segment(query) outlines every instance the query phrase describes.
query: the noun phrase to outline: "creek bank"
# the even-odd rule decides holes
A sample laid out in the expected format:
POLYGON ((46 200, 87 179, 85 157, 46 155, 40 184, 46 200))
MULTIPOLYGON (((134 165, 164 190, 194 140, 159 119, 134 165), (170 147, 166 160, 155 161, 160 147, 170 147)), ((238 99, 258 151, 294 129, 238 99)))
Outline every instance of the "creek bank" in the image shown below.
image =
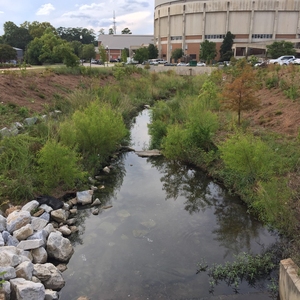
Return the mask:
POLYGON ((5 214, 0 214, 0 272, 4 281, 2 288, 6 300, 12 299, 23 300, 33 299, 36 300, 44 300, 59 299, 58 291, 64 287, 65 283, 62 272, 67 269, 67 264, 69 260, 74 252, 72 245, 68 237, 73 233, 77 232, 76 221, 77 205, 90 205, 98 208, 101 203, 99 199, 93 200, 93 190, 86 190, 88 191, 77 192, 76 197, 65 202, 53 197, 43 196, 29 202, 22 207, 18 206, 13 206, 6 210, 5 214))

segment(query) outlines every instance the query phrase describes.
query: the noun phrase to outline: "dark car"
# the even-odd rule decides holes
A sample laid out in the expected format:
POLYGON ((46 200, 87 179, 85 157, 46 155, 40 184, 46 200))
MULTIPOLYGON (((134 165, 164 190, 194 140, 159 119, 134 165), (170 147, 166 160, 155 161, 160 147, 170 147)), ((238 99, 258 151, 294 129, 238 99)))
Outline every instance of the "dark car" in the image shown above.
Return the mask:
POLYGON ((167 62, 167 63, 164 64, 164 66, 176 66, 177 64, 167 62))
POLYGON ((110 59, 110 63, 114 63, 119 62, 119 59, 110 59))

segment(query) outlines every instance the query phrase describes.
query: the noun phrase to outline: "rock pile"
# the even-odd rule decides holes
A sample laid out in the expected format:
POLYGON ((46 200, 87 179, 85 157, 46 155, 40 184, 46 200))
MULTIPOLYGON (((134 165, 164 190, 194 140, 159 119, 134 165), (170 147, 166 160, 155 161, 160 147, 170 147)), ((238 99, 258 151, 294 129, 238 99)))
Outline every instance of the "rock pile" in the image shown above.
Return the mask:
POLYGON ((77 209, 76 207, 77 203, 86 204, 91 204, 92 200, 93 190, 77 192, 77 197, 65 203, 52 197, 46 196, 31 201, 22 207, 14 207, 6 212, 6 217, 0 214, 0 275, 5 282, 1 285, 6 299, 29 300, 27 299, 40 300, 53 300, 59 298, 58 292, 65 284, 62 273, 66 268, 66 264, 71 257, 74 251, 70 241, 66 237, 77 231, 77 227, 75 226, 77 209), (61 263, 56 266, 48 261, 49 258, 61 263))

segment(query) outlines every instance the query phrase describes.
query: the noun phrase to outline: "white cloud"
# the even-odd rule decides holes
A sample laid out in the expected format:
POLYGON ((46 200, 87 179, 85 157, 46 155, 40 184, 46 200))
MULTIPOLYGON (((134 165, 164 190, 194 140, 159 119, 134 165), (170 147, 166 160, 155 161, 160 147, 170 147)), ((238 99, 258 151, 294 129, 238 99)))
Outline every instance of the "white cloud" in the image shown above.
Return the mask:
POLYGON ((5 12, 1 11, 0 10, 0 14, 5 12))
POLYGON ((48 15, 52 12, 51 11, 55 10, 54 6, 50 3, 48 3, 43 5, 38 9, 38 10, 36 14, 37 15, 48 15))

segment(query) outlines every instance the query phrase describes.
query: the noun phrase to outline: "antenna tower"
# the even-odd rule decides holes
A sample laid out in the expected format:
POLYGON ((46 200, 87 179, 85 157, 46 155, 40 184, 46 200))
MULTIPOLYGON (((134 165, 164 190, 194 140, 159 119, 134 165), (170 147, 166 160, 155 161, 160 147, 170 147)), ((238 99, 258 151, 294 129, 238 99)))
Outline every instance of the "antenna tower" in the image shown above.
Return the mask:
POLYGON ((114 34, 116 34, 116 26, 115 15, 115 11, 113 11, 113 26, 114 34))

